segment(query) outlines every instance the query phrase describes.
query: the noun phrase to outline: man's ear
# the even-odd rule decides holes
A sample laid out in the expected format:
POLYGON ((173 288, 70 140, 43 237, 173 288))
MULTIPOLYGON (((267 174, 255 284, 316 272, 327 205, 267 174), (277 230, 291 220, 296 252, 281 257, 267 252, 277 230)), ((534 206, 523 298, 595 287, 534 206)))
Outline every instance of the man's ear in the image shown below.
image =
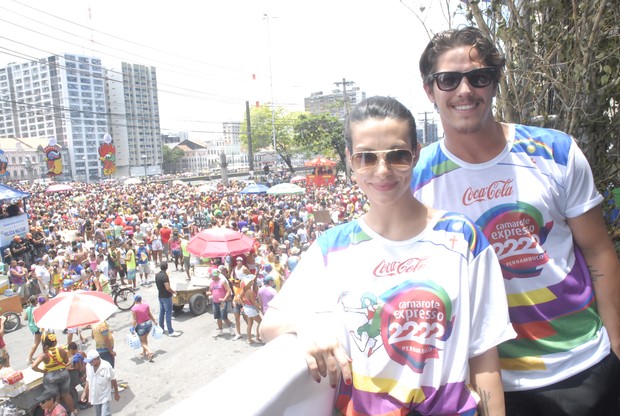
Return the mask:
POLYGON ((429 85, 430 84, 424 83, 423 87, 426 94, 430 101, 434 104, 435 104, 434 92, 433 87, 434 87, 434 83, 429 85))

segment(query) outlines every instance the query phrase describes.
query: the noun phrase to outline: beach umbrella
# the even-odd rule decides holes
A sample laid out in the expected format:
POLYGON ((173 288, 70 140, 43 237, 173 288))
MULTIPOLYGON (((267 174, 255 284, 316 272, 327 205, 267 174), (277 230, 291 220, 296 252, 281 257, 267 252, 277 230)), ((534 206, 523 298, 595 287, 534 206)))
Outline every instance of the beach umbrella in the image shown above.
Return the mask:
POLYGON ((301 182, 305 183, 307 179, 306 176, 300 175, 295 175, 297 176, 293 176, 290 180, 290 183, 294 183, 301 182))
POLYGON ((267 190, 267 194, 281 195, 286 194, 300 194, 305 193, 305 189, 295 184, 289 183, 281 183, 273 186, 267 190))
POLYGON ((66 184, 59 183, 61 184, 53 184, 48 187, 45 192, 48 193, 59 192, 68 191, 72 191, 73 189, 74 188, 70 185, 66 184))
POLYGON ((268 186, 260 183, 255 183, 248 185, 241 190, 240 193, 243 194, 259 194, 266 193, 269 188, 268 186))
POLYGON ((197 187, 196 190, 199 193, 206 193, 213 192, 217 191, 217 186, 216 186, 212 184, 204 184, 197 187))
POLYGON ((60 329, 78 327, 104 321, 110 316, 118 310, 111 296, 102 292, 76 290, 78 291, 61 292, 54 298, 46 302, 34 310, 34 319, 37 325, 42 328, 60 329))
POLYGON ((131 178, 129 178, 125 180, 124 180, 123 184, 125 185, 129 185, 140 184, 141 182, 141 180, 139 178, 135 177, 131 178))
POLYGON ((250 252, 254 246, 254 239, 240 232, 226 228, 209 228, 201 231, 191 238, 187 246, 187 251, 196 256, 202 258, 220 257, 228 255, 232 256, 250 252))
POLYGON ((189 186, 189 184, 183 181, 179 180, 173 180, 172 183, 173 185, 188 186, 189 186))

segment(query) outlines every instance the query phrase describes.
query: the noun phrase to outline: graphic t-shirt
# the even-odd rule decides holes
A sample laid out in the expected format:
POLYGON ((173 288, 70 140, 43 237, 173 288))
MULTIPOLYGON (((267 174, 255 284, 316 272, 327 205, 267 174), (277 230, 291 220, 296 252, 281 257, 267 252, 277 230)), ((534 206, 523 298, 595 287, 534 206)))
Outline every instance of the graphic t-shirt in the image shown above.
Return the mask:
POLYGON ((500 268, 493 250, 479 230, 466 218, 457 214, 440 212, 420 235, 405 241, 390 241, 375 233, 360 219, 333 228, 325 232, 311 245, 278 295, 271 301, 270 306, 292 315, 300 323, 308 319, 324 321, 325 328, 337 334, 352 360, 353 385, 339 384, 334 414, 357 415, 406 415, 412 410, 426 414, 473 415, 476 410, 476 400, 466 385, 469 374, 468 360, 515 335, 508 319, 508 311, 500 268))
POLYGON ((494 159, 482 164, 470 164, 458 159, 447 150, 443 141, 432 144, 423 149, 413 174, 412 185, 416 198, 433 207, 461 212, 473 219, 482 230, 496 251, 501 264, 510 312, 510 318, 519 336, 499 347, 505 391, 529 389, 550 385, 583 371, 598 362, 609 353, 609 338, 597 313, 591 278, 581 253, 575 245, 566 220, 581 215, 601 203, 602 197, 595 189, 590 168, 583 154, 570 136, 555 130, 519 125, 510 125, 507 148, 494 159))

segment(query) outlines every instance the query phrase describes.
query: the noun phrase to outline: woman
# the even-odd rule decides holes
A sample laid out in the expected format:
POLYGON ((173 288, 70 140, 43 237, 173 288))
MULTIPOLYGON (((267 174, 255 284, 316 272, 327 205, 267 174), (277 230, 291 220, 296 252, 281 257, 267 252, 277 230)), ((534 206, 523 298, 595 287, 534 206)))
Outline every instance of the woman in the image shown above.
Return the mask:
POLYGON ((143 350, 142 354, 148 361, 152 362, 154 355, 148 346, 148 336, 152 328, 152 325, 157 323, 151 312, 148 303, 143 303, 141 294, 137 294, 134 298, 136 303, 132 308, 133 327, 140 339, 141 345, 143 350))
POLYGON ((415 123, 412 113, 396 100, 384 97, 374 97, 363 101, 349 115, 345 128, 346 156, 358 185, 371 203, 368 212, 359 218, 327 230, 310 246, 280 292, 271 302, 261 327, 264 338, 270 340, 283 333, 295 333, 311 374, 317 382, 327 376, 332 387, 337 387, 333 414, 358 415, 386 414, 395 415, 422 414, 505 414, 497 345, 515 335, 508 318, 502 274, 493 249, 478 228, 465 216, 432 209, 414 199, 409 186, 418 151, 415 123))
POLYGON ((59 395, 68 408, 71 416, 77 415, 77 410, 75 410, 74 403, 70 393, 70 376, 66 367, 69 360, 68 354, 65 349, 57 347, 57 342, 56 335, 52 333, 45 335, 42 339, 43 349, 43 353, 38 356, 32 364, 31 368, 34 371, 43 373, 43 385, 47 392, 51 392, 55 397, 59 395), (38 367, 43 362, 43 368, 38 367))
POLYGON ((9 281, 11 284, 16 295, 20 296, 23 305, 26 298, 27 276, 28 270, 24 266, 24 262, 21 260, 18 261, 14 259, 10 260, 9 275, 9 281))
POLYGON ((243 312, 247 319, 247 344, 263 343, 260 337, 260 326, 262 318, 259 311, 261 310, 260 306, 258 302, 256 293, 257 289, 255 276, 250 274, 246 276, 242 282, 242 294, 243 312), (256 330, 256 342, 252 337, 252 329, 254 321, 257 323, 256 330))
POLYGON ((28 363, 31 364, 33 363, 33 357, 41 341, 41 332, 40 328, 36 324, 34 317, 34 310, 38 304, 43 304, 46 300, 42 297, 37 299, 37 297, 33 295, 28 298, 28 307, 24 311, 23 315, 28 324, 29 329, 34 336, 34 342, 31 348, 28 359, 28 363))
POLYGON ((179 271, 179 264, 181 267, 181 271, 184 271, 183 266, 182 254, 181 245, 181 241, 179 235, 175 233, 169 241, 170 249, 172 253, 175 266, 175 270, 179 271))
POLYGON ((163 259, 162 256, 163 246, 159 232, 157 228, 152 231, 151 254, 151 260, 156 264, 160 264, 163 259))

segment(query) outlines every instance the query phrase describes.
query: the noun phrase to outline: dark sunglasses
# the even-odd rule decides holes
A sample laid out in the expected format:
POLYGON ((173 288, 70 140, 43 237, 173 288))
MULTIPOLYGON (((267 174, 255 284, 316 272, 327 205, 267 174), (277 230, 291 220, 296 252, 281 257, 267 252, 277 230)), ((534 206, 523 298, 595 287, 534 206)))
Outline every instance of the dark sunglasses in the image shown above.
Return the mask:
POLYGON ((413 154, 410 150, 404 149, 392 149, 390 150, 357 152, 351 155, 350 161, 353 171, 358 172, 368 170, 375 167, 379 162, 379 158, 383 159, 387 167, 395 170, 404 171, 410 169, 413 163, 413 154))
POLYGON ((490 68, 481 68, 475 69, 465 72, 439 72, 435 73, 430 76, 435 81, 438 88, 443 91, 454 91, 460 84, 463 77, 466 77, 470 85, 475 88, 482 88, 486 87, 492 83, 497 69, 488 67, 490 68))

